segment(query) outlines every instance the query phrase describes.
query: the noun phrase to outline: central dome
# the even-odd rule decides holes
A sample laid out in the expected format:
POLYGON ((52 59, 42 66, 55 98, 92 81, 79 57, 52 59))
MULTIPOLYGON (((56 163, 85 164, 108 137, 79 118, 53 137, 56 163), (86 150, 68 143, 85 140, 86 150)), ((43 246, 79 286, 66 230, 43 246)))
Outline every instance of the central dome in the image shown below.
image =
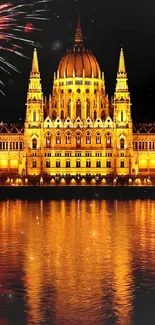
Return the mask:
POLYGON ((62 59, 59 64, 58 69, 59 74, 59 78, 72 78, 73 76, 77 77, 96 78, 100 78, 101 74, 99 65, 96 59, 93 54, 89 51, 85 50, 84 46, 83 45, 83 37, 80 25, 80 19, 78 19, 78 23, 75 36, 75 43, 73 49, 68 51, 67 52, 62 59))

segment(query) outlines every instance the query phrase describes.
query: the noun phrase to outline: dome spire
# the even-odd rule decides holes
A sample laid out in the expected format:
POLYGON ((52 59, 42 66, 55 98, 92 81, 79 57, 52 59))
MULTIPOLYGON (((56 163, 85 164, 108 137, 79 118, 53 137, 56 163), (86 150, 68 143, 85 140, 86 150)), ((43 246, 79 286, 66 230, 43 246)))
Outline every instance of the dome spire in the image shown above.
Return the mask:
POLYGON ((78 14, 78 18, 76 31, 75 36, 75 43, 79 43, 77 44, 82 43, 83 43, 83 36, 81 26, 80 14, 78 14))

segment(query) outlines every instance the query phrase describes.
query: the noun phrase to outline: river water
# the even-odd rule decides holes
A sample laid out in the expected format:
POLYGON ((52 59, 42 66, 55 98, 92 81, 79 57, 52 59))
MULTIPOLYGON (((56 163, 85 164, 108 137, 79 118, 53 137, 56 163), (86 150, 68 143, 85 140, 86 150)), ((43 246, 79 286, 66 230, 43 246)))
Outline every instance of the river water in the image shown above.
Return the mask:
POLYGON ((155 325, 155 201, 147 200, 123 201, 42 201, 18 201, 0 201, 0 325, 29 325, 33 324, 70 325, 133 325, 155 325))

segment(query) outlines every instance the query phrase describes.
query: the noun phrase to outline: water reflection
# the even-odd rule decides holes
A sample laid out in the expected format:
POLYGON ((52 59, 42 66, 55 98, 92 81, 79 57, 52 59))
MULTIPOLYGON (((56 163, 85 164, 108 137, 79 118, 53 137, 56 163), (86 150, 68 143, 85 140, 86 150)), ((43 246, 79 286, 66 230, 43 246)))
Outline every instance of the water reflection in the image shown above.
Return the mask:
POLYGON ((155 301, 155 201, 135 201, 62 201, 58 202, 54 201, 49 202, 7 201, 0 202, 0 230, 1 234, 0 241, 1 248, 0 253, 0 306, 0 324, 47 324, 66 325, 71 324, 75 325, 82 324, 92 325, 109 324, 127 325, 136 324, 155 324, 153 305, 155 301))

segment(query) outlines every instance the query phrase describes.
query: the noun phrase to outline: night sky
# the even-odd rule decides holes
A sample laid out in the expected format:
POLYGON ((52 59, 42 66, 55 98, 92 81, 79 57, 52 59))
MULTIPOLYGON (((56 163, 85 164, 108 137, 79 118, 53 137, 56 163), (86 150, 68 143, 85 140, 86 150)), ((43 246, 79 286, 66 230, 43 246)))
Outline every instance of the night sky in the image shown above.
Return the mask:
MULTIPOLYGON (((131 95, 132 107, 132 115, 135 121, 141 119, 145 121, 150 120, 155 121, 155 106, 154 102, 155 84, 155 4, 153 0, 146 1, 132 0, 128 1, 102 0, 52 0, 48 6, 49 12, 45 13, 49 20, 42 22, 35 21, 35 28, 39 27, 43 30, 40 32, 35 31, 31 33, 30 38, 40 43, 41 47, 38 51, 40 69, 44 94, 50 93, 52 88, 53 74, 56 70, 59 62, 68 46, 71 44, 74 38, 78 11, 80 11, 82 28, 86 47, 91 49, 99 63, 101 68, 105 73, 106 90, 110 97, 114 91, 118 62, 120 47, 123 45, 128 76, 128 82, 131 95)), ((20 74, 13 72, 9 75, 3 75, 3 80, 6 84, 4 90, 7 96, 0 95, 0 120, 7 121, 16 121, 20 118, 25 118, 25 105, 29 74, 31 67, 31 60, 20 58, 13 54, 8 58, 19 68, 20 74)), ((24 46, 24 53, 30 57, 32 56, 32 47, 26 44, 24 46)), ((6 56, 5 52, 0 55, 6 56)))

